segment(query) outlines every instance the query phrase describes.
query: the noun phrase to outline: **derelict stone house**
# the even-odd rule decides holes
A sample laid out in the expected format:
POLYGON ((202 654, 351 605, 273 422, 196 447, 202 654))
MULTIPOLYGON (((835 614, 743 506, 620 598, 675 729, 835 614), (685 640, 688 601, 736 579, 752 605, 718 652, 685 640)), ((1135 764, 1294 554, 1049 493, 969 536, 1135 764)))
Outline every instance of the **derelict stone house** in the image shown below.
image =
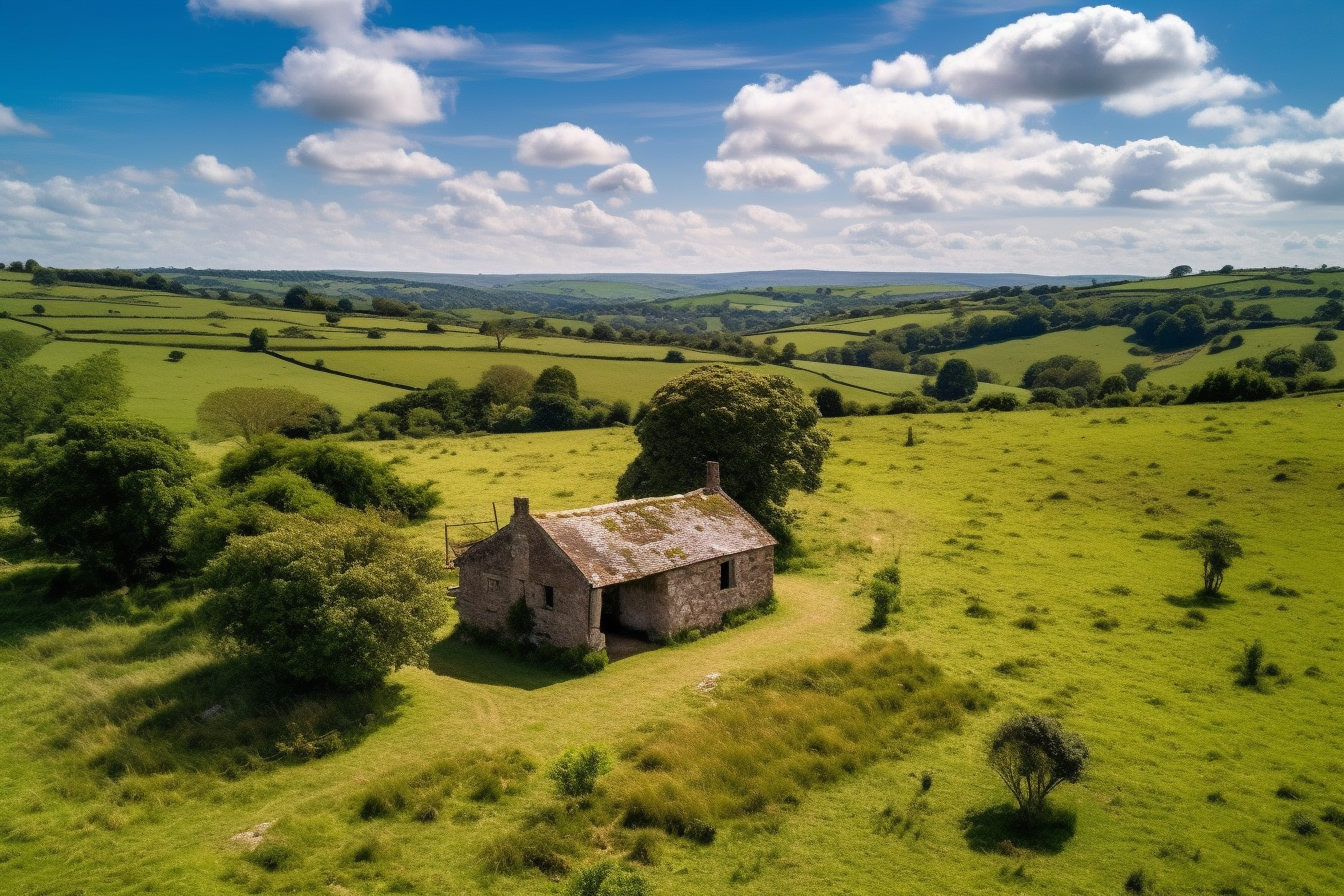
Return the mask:
POLYGON ((606 632, 638 633, 651 638, 666 637, 685 629, 719 628, 725 611, 762 603, 772 591, 774 538, 719 487, 718 464, 710 462, 705 487, 683 495, 624 501, 581 509, 532 515, 527 498, 516 498, 512 521, 488 538, 468 548, 457 560, 461 575, 456 607, 464 624, 504 633, 509 607, 522 597, 533 610, 535 635, 559 647, 585 646, 594 650, 606 647, 606 632))

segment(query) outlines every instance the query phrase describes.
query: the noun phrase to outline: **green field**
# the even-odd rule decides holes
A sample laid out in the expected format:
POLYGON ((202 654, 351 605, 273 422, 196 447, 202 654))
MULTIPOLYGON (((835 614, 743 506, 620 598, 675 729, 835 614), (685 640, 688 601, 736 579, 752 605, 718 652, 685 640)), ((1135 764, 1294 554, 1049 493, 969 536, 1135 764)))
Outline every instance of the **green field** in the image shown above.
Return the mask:
POLYGON ((1202 381, 1207 374, 1217 369, 1234 367, 1239 359, 1262 356, 1272 349, 1287 346, 1295 349, 1313 341, 1318 330, 1311 327, 1286 326, 1261 329, 1250 329, 1238 331, 1245 341, 1241 347, 1210 355, 1207 346, 1201 347, 1196 355, 1175 366, 1153 370, 1148 378, 1160 385, 1173 384, 1189 386, 1202 381))
POLYGON ((235 351, 188 351, 182 362, 167 362, 167 348, 128 345, 116 346, 62 341, 47 345, 30 360, 51 370, 114 347, 127 368, 127 382, 131 390, 127 413, 148 418, 182 434, 191 433, 196 427, 195 409, 209 392, 234 387, 291 387, 318 396, 339 409, 347 420, 372 405, 405 394, 400 390, 317 372, 265 355, 235 351))
MULTIPOLYGON (((922 385, 926 377, 920 375, 862 367, 817 362, 797 361, 794 365, 803 370, 820 373, 843 383, 892 395, 910 391, 920 394, 922 385)), ((1020 388, 981 383, 977 390, 977 395, 986 394, 1011 393, 1023 398, 1028 397, 1028 392, 1020 388)), ((870 394, 863 403, 880 402, 880 396, 870 394)))
MULTIPOLYGON (((1143 868, 1161 893, 1332 893, 1344 890, 1341 830, 1321 820, 1309 835, 1288 826, 1295 811, 1313 819, 1344 802, 1341 605, 1335 535, 1344 528, 1344 447, 1337 437, 1343 414, 1330 396, 1250 405, 827 421, 834 445, 819 493, 794 498, 810 568, 778 577, 780 612, 734 631, 619 661, 598 675, 570 679, 455 640, 442 641, 428 667, 393 675, 387 710, 338 753, 305 763, 274 761, 227 778, 199 770, 189 744, 169 748, 157 720, 233 703, 229 690, 193 690, 225 661, 205 648, 192 614, 196 598, 107 597, 91 605, 45 604, 23 589, 28 562, 0 569, 0 687, 4 890, 17 893, 292 892, 559 894, 563 889, 540 872, 492 876, 478 862, 485 845, 542 810, 551 787, 538 771, 493 803, 454 795, 434 822, 360 818, 360 803, 373 782, 475 749, 516 748, 543 764, 572 744, 638 742, 663 721, 694 717, 717 699, 694 688, 716 672, 726 693, 762 668, 893 637, 924 651, 954 679, 976 681, 995 696, 990 710, 969 714, 960 732, 921 742, 804 795, 796 805, 723 825, 711 846, 669 839, 655 865, 641 869, 655 893, 1123 894, 1126 877, 1143 868), (1086 738, 1094 757, 1081 784, 1059 789, 1052 801, 1075 820, 1050 838, 1004 841, 990 820, 1007 795, 983 761, 983 743, 996 724, 1019 711, 1050 711, 1086 738), (1223 601, 1200 600, 1198 558, 1150 532, 1180 533, 1216 515, 1242 531, 1248 554, 1230 569, 1223 601), (904 602, 888 635, 861 632, 868 610, 855 585, 898 553, 902 559, 904 602), (1244 644, 1256 638, 1285 673, 1258 690, 1236 687, 1231 667, 1244 644), (229 837, 266 821, 286 860, 272 871, 248 861, 229 837), (156 772, 108 776, 96 760, 109 753, 159 762, 156 772), (921 443, 900 448, 908 424, 921 443)), ((636 447, 628 429, 367 445, 411 478, 435 478, 449 497, 441 515, 473 518, 522 493, 541 511, 605 501, 636 447)), ((578 854, 622 856, 625 832, 610 830, 578 854)), ((319 704, 278 697, 283 712, 300 719, 319 704)), ((201 732, 246 724, 226 713, 201 732)), ((443 535, 432 521, 418 531, 431 544, 443 535)))
POLYGON ((941 362, 953 357, 963 358, 976 367, 985 367, 995 372, 1004 382, 1017 384, 1031 363, 1058 355, 1072 355, 1097 361, 1105 375, 1116 373, 1130 363, 1152 364, 1152 357, 1136 357, 1128 353, 1130 344, 1123 341, 1134 333, 1126 327, 1103 326, 1085 330, 1071 330, 1051 333, 1028 340, 1016 340, 951 351, 936 355, 941 362))
POLYGON ((558 295, 578 300, 631 301, 650 301, 673 298, 685 294, 683 290, 672 288, 662 288, 637 284, 612 281, 559 280, 537 281, 511 280, 505 288, 517 291, 558 295))
POLYGON ((722 305, 725 301, 729 303, 729 307, 735 310, 749 309, 761 311, 798 311, 815 302, 809 300, 802 302, 789 302, 741 292, 726 292, 678 299, 663 303, 676 308, 698 308, 722 305))

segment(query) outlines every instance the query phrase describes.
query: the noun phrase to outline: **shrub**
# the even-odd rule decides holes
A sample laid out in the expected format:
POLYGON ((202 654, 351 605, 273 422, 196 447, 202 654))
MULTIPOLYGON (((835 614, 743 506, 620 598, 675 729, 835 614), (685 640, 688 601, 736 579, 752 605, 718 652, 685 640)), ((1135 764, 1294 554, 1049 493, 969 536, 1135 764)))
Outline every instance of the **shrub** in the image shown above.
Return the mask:
POLYGON ((648 884, 638 872, 621 867, 611 859, 604 859, 577 871, 571 878, 567 886, 566 893, 570 896, 646 896, 649 892, 648 884))
POLYGON ((1243 686, 1252 687, 1258 685, 1264 657, 1264 647, 1259 639, 1244 647, 1237 669, 1238 674, 1237 683, 1243 686))
POLYGON ((1015 411, 1021 406, 1021 402, 1017 395, 1010 393, 993 393, 980 396, 971 408, 977 411, 993 411, 1008 412, 1015 411))
POLYGON ((814 394, 815 403, 822 417, 833 418, 844 416, 844 402, 841 393, 833 387, 821 387, 814 394))
POLYGON ((290 440, 274 436, 267 436, 246 447, 231 452, 221 460, 219 478, 225 486, 244 484, 263 472, 278 468, 292 470, 332 496, 339 504, 357 509, 371 509, 395 511, 410 519, 419 519, 439 503, 442 497, 428 484, 414 485, 401 481, 389 466, 356 449, 326 441, 313 442, 290 440))
POLYGON ((1136 894, 1143 894, 1152 891, 1154 885, 1151 875, 1144 869, 1140 868, 1133 871, 1128 875, 1124 884, 1124 888, 1126 892, 1136 894))
POLYGON ((506 628, 510 635, 520 641, 527 639, 533 633, 535 621, 535 614, 524 597, 520 597, 507 609, 505 621, 506 628))
POLYGON ((207 630, 226 643, 236 644, 274 669, 299 680, 327 682, 347 689, 374 684, 402 665, 424 665, 437 630, 446 621, 446 609, 434 586, 442 576, 442 559, 376 519, 352 514, 325 523, 289 516, 269 533, 236 539, 206 568, 205 581, 214 591, 200 609, 207 630))
POLYGON ((684 363, 686 359, 684 354, 682 351, 673 349, 668 351, 663 359, 664 362, 669 363, 684 363))
POLYGON ((1024 819, 1030 823, 1041 818, 1047 796, 1060 784, 1077 782, 1081 777, 1090 754, 1087 746, 1079 735, 1065 731, 1056 719, 1048 716, 1029 714, 1015 717, 1005 722, 991 738, 988 750, 988 761, 1015 798, 1024 819))
POLYGON ((1338 333, 1336 329, 1332 328, 1321 328, 1316 334, 1314 339, 1321 342, 1336 341, 1338 338, 1338 333))
POLYGON ((901 578, 898 557, 890 563, 878 570, 868 584, 867 589, 873 602, 873 610, 869 625, 873 629, 881 629, 887 625, 890 613, 900 611, 901 578))
POLYGON ((570 797, 578 797, 590 795, 593 791, 598 777, 612 769, 613 765, 610 753, 602 746, 590 745, 585 747, 568 749, 557 759, 548 772, 548 777, 555 782, 561 794, 570 797))
POLYGON ((1319 833, 1319 827, 1311 816, 1304 812, 1293 812, 1289 819, 1289 827, 1296 833, 1303 836, 1311 836, 1319 833))

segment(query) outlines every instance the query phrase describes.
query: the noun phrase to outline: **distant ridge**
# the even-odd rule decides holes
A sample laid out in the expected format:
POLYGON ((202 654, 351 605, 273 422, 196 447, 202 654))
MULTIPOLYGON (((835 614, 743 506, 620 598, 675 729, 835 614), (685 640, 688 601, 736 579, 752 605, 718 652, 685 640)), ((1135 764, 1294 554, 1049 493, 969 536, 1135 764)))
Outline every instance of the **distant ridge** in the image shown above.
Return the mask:
POLYGON ((590 281, 628 283, 690 295, 754 287, 822 285, 860 287, 890 285, 950 284, 979 288, 1004 285, 1028 287, 1043 284, 1068 286, 1089 285, 1094 279, 1102 282, 1129 279, 1144 279, 1143 275, 1127 275, 1110 273, 1055 276, 1020 273, 906 272, 865 272, 795 269, 789 270, 731 272, 708 274, 644 273, 522 274, 462 274, 415 272, 336 270, 328 272, 342 276, 383 278, 454 285, 479 289, 495 288, 525 291, 528 284, 559 281, 590 281))

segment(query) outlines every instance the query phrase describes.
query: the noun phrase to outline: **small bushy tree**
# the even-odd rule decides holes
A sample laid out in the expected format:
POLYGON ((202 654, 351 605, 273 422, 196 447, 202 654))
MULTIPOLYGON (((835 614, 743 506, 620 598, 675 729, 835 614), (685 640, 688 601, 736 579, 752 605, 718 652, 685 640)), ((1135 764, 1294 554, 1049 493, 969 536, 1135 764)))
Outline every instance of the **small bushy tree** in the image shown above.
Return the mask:
POLYGON ((1081 736, 1064 730, 1056 718, 1035 714, 1015 716, 1001 725, 989 742, 988 762, 1014 796, 1024 820, 1030 823, 1039 820, 1043 813, 1047 796, 1060 784, 1077 782, 1081 777, 1090 754, 1081 736))
POLYGON ((556 784, 561 794, 570 797, 587 796, 593 792, 598 777, 612 769, 613 765, 609 751, 599 745, 589 745, 582 747, 568 749, 558 758, 548 771, 548 775, 556 784))
POLYGON ((900 611, 901 577, 898 557, 890 563, 879 569, 866 587, 873 602, 873 610, 869 626, 873 629, 882 629, 888 624, 890 613, 900 611))
POLYGON ((1196 529, 1183 540, 1182 548, 1200 553, 1203 563, 1204 593, 1211 596, 1219 594, 1225 572, 1232 564, 1232 559, 1243 557, 1243 549, 1238 539, 1238 533, 1229 526, 1217 519, 1196 529))
POLYGON ((844 404, 843 397, 839 391, 832 387, 822 387, 815 392, 815 403, 822 417, 827 418, 832 418, 844 416, 844 404))
POLYGON ((268 350, 269 346, 269 335, 267 329, 260 327, 253 328, 249 335, 249 350, 253 351, 264 352, 268 350))
POLYGON ((375 684, 403 665, 425 665, 438 628, 447 620, 446 606, 434 587, 442 575, 442 559, 431 550, 411 543, 405 536, 371 516, 349 514, 322 522, 291 515, 271 532, 251 537, 236 537, 205 571, 204 580, 213 590, 200 610, 207 628, 215 637, 294 679, 354 688, 375 684))

